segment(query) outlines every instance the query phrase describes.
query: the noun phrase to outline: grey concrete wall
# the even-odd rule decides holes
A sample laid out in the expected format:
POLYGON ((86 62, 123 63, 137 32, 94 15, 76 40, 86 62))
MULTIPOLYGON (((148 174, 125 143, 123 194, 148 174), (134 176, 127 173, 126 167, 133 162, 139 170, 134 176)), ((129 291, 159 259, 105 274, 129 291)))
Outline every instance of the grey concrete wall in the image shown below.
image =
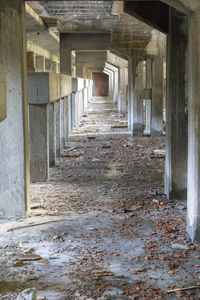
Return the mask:
POLYGON ((7 103, 7 118, 2 122, 0 122, 0 156, 1 160, 0 169, 0 218, 25 217, 25 210, 27 206, 28 179, 27 178, 29 174, 26 154, 27 150, 27 141, 25 135, 28 129, 27 124, 27 116, 24 116, 27 112, 26 95, 25 91, 26 87, 26 77, 24 77, 26 73, 25 58, 25 52, 24 11, 24 1, 20 0, 13 1, 11 0, 0 0, 0 63, 6 74, 6 83, 7 87, 6 91, 7 103))
POLYGON ((30 166, 31 182, 43 182, 47 180, 49 175, 49 105, 29 105, 29 115, 30 137, 30 166))

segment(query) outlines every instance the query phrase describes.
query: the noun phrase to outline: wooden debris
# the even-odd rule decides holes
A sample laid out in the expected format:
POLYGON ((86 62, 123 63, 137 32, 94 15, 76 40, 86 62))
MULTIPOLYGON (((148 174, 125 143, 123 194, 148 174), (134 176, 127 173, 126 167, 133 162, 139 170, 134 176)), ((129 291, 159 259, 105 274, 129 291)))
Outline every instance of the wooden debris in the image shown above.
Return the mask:
POLYGON ((11 228, 6 231, 9 232, 13 232, 13 231, 22 229, 32 227, 43 225, 45 225, 49 223, 52 223, 67 220, 65 219, 58 219, 56 220, 52 220, 44 222, 38 223, 29 224, 22 226, 11 228))
POLYGON ((168 289, 167 293, 173 293, 178 291, 182 291, 194 289, 200 288, 200 286, 189 286, 191 287, 180 288, 169 290, 168 289))
POLYGON ((39 255, 31 254, 33 255, 23 255, 18 258, 19 261, 33 261, 40 260, 43 258, 39 255))
POLYGON ((74 147, 69 148, 64 151, 65 153, 68 152, 69 152, 77 148, 76 146, 74 147))

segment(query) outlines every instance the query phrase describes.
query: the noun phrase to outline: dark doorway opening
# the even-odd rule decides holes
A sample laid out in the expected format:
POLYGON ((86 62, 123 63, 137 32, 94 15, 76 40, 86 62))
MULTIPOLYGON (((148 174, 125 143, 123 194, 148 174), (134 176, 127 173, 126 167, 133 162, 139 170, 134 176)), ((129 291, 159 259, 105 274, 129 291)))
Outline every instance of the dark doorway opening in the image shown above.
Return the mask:
POLYGON ((107 74, 98 72, 93 72, 93 76, 92 74, 94 84, 93 95, 96 96, 108 96, 109 86, 109 76, 107 74))

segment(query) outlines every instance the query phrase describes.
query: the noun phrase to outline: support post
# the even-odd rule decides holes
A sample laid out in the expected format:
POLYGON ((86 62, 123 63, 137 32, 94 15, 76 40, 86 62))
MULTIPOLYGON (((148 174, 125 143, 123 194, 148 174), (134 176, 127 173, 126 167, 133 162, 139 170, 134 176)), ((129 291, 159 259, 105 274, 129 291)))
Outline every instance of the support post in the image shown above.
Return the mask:
POLYGON ((119 70, 119 95, 118 106, 118 110, 120 114, 126 114, 127 112, 127 106, 126 89, 126 82, 125 71, 126 71, 125 67, 120 67, 119 70))
POLYGON ((167 84, 167 120, 166 141, 167 139, 166 148, 166 157, 165 180, 165 191, 170 199, 186 199, 187 177, 187 158, 188 132, 187 93, 186 73, 187 63, 188 32, 188 17, 185 15, 172 8, 170 10, 170 30, 168 39, 167 54, 168 65, 167 84))
POLYGON ((6 75, 6 82, 7 92, 6 96, 7 106, 7 116, 0 124, 0 155, 1 159, 0 178, 0 214, 1 218, 16 218, 25 216, 25 211, 28 212, 30 208, 29 191, 30 174, 29 167, 29 148, 28 125, 27 85, 26 47, 25 20, 25 3, 21 0, 11 1, 13 0, 4 0, 0 2, 0 59, 1 65, 6 75))
POLYGON ((56 107, 56 157, 60 158, 59 157, 61 156, 61 126, 60 109, 60 101, 56 101, 55 103, 56 107))
POLYGON ((29 107, 30 134, 30 164, 31 182, 43 182, 48 179, 49 171, 49 105, 34 105, 30 104, 29 107))
POLYGON ((159 52, 158 55, 154 57, 153 56, 152 65, 152 115, 151 130, 151 134, 153 137, 160 136, 163 134, 163 58, 159 52))
MULTIPOLYGON (((200 121, 200 84, 200 73, 199 69, 200 63, 200 58, 199 54, 200 50, 200 39, 199 35, 200 25, 200 12, 194 14, 189 17, 189 32, 188 67, 188 81, 189 79, 188 88, 189 104, 188 109, 189 113, 188 130, 188 165, 187 198, 187 230, 192 240, 196 240, 200 241, 200 125, 199 127, 200 121)), ((184 55, 179 55, 182 57, 184 55)))
POLYGON ((56 110, 55 103, 51 103, 50 105, 49 103, 49 162, 50 166, 54 166, 56 161, 56 110))

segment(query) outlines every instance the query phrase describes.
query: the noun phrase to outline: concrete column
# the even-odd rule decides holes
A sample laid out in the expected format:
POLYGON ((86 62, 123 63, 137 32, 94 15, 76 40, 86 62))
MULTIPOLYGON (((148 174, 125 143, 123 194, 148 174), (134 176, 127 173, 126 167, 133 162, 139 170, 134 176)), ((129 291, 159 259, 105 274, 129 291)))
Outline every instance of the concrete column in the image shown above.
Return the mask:
POLYGON ((64 100, 64 143, 68 141, 68 135, 69 137, 68 132, 68 113, 69 115, 68 111, 69 107, 68 106, 68 98, 67 96, 64 100))
POLYGON ((37 56, 36 54, 36 70, 34 71, 39 72, 45 72, 45 57, 43 56, 37 56))
POLYGON ((58 73, 59 75, 60 71, 60 63, 57 63, 57 68, 56 73, 58 73))
POLYGON ((33 105, 29 104, 29 115, 30 137, 30 164, 31 182, 43 182, 48 179, 49 171, 49 109, 48 105, 33 105))
POLYGON ((117 69, 115 72, 114 70, 114 75, 113 79, 114 83, 113 91, 114 91, 113 97, 113 101, 114 105, 117 105, 118 103, 118 97, 119 99, 118 92, 118 73, 119 73, 117 69))
POLYGON ((128 62, 128 93, 129 97, 128 104, 128 128, 129 132, 133 135, 133 100, 134 102, 133 95, 133 69, 132 71, 133 65, 133 58, 134 57, 130 56, 128 62))
POLYGON ((72 95, 73 94, 69 95, 67 101, 68 99, 68 119, 67 117, 68 123, 68 127, 67 125, 68 133, 68 138, 71 133, 72 129, 72 95))
POLYGON ((119 70, 119 94, 118 105, 118 109, 120 114, 125 114, 127 113, 127 109, 126 92, 126 86, 125 67, 120 67, 119 70))
POLYGON ((129 59, 129 114, 129 129, 131 132, 132 136, 143 136, 143 88, 144 90, 143 81, 143 66, 144 54, 142 50, 138 49, 134 49, 129 59))
POLYGON ((52 61, 49 59, 45 58, 45 72, 51 72, 52 70, 52 61))
POLYGON ((117 68, 114 66, 108 63, 105 63, 106 69, 107 69, 111 72, 112 76, 112 94, 113 104, 116 105, 118 104, 118 97, 119 99, 118 90, 118 85, 119 81, 118 76, 118 68, 117 68))
POLYGON ((83 114, 87 108, 88 104, 88 94, 89 86, 87 80, 85 80, 85 87, 83 91, 83 114))
POLYGON ((36 62, 35 59, 35 53, 33 52, 27 52, 27 71, 30 72, 35 72, 36 67, 35 69, 36 62))
POLYGON ((158 52, 157 56, 153 57, 152 64, 152 115, 151 130, 151 134, 153 137, 157 136, 161 136, 163 133, 163 58, 158 52))
POLYGON ((168 38, 167 60, 168 65, 167 84, 167 119, 166 138, 167 142, 166 149, 166 156, 165 191, 169 198, 174 199, 186 199, 187 177, 187 159, 188 131, 187 94, 186 73, 188 37, 188 20, 186 16, 171 8, 170 11, 170 32, 168 38))
POLYGON ((109 68, 104 68, 104 73, 106 73, 109 77, 109 99, 114 101, 114 96, 113 98, 114 94, 114 78, 113 71, 108 69, 109 68))
POLYGON ((56 107, 55 103, 51 103, 53 104, 49 104, 49 162, 50 166, 54 166, 55 165, 56 157, 56 107))
POLYGON ((77 93, 72 93, 72 130, 75 126, 76 128, 76 105, 77 93))
POLYGON ((61 99, 60 102, 60 140, 61 152, 62 152, 65 146, 64 131, 64 119, 65 121, 64 114, 64 99, 61 99))
POLYGON ((0 176, 0 214, 1 218, 16 218, 25 216, 25 211, 28 211, 30 206, 29 199, 29 183, 30 179, 29 166, 29 149, 28 126, 28 111, 26 90, 27 86, 26 79, 27 70, 26 61, 26 39, 24 18, 25 14, 24 1, 20 0, 13 1, 11 0, 0 0, 0 63, 6 75, 6 92, 7 112, 6 119, 0 122, 0 155, 1 159, 0 176))
POLYGON ((152 134, 151 133, 151 126, 152 122, 151 118, 152 114, 152 77, 152 60, 151 58, 147 58, 146 61, 146 74, 145 91, 144 95, 145 103, 145 114, 146 118, 145 123, 145 128, 144 133, 148 135, 152 134))
POLYGON ((135 84, 133 88, 134 89, 133 102, 133 135, 136 136, 142 136, 143 134, 143 88, 144 90, 143 81, 143 61, 140 61, 136 69, 135 79, 134 82, 135 84))
POLYGON ((61 125, 60 110, 61 112, 60 107, 60 101, 56 101, 58 102, 55 102, 56 110, 56 157, 60 158, 59 157, 61 156, 61 125))
MULTIPOLYGON (((199 70, 200 62, 200 58, 199 54, 200 48, 200 39, 199 35, 200 25, 200 12, 194 14, 189 17, 189 33, 188 66, 189 64, 188 73, 188 95, 189 99, 188 114, 188 168, 187 191, 187 230, 192 240, 196 240, 200 241, 200 125, 199 127, 200 121, 200 74, 199 70)), ((179 57, 183 58, 183 50, 181 56, 179 52, 179 57)), ((182 151, 185 152, 186 142, 182 151)))
POLYGON ((145 102, 145 114, 146 118, 145 127, 144 134, 150 135, 151 133, 151 99, 146 99, 145 102))
POLYGON ((60 70, 61 74, 66 74, 71 76, 72 74, 72 67, 71 69, 72 62, 72 58, 71 49, 67 48, 66 49, 65 35, 61 34, 60 34, 60 59, 61 63, 60 66, 60 70))
POLYGON ((52 62, 52 72, 57 73, 57 63, 56 62, 52 62))

